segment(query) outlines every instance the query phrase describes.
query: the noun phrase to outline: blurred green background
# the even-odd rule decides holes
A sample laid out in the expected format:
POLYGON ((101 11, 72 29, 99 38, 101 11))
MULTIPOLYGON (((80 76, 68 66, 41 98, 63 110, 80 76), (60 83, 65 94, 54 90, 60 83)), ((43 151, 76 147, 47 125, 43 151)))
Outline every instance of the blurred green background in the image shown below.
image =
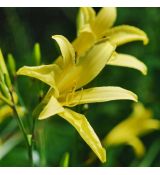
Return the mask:
MULTIPOLYGON (((76 16, 79 8, 0 8, 0 46, 6 59, 8 53, 12 53, 16 60, 17 65, 17 69, 24 65, 36 65, 33 56, 33 47, 36 41, 40 43, 42 55, 42 62, 49 65, 60 53, 54 42, 50 37, 54 34, 60 34, 66 36, 71 42, 76 36, 76 16)), ((115 25, 126 24, 138 27, 146 32, 150 40, 149 44, 145 46, 140 42, 135 42, 124 45, 116 49, 120 52, 134 55, 145 63, 148 67, 148 75, 144 76, 139 72, 132 69, 108 66, 92 83, 92 86, 100 85, 115 86, 120 86, 136 93, 139 97, 139 101, 143 102, 145 105, 153 110, 155 118, 160 119, 160 59, 160 39, 159 35, 160 27, 160 8, 117 8, 118 16, 115 25)), ((40 166, 59 166, 62 158, 67 151, 70 155, 69 166, 85 166, 84 162, 87 158, 90 150, 86 144, 80 137, 72 126, 62 119, 56 116, 43 121, 38 121, 38 127, 41 133, 41 138, 37 138, 39 144, 42 140, 43 151, 45 151, 46 159, 41 159, 40 166)), ((132 110, 132 102, 128 101, 115 101, 111 102, 89 105, 89 109, 86 114, 89 121, 99 137, 102 138, 117 124, 128 116, 132 110)), ((153 156, 152 152, 147 158, 145 157, 156 141, 160 146, 160 132, 156 131, 143 137, 142 139, 146 147, 146 154, 142 159, 137 159, 134 154, 132 149, 128 146, 121 146, 107 150, 108 160, 107 164, 102 164, 98 161, 90 166, 160 166, 160 150, 153 156), (148 163, 144 163, 146 159, 150 159, 148 163)), ((39 100, 36 92, 39 85, 46 91, 48 87, 43 84, 25 77, 18 77, 19 89, 25 104, 31 113, 39 100)), ((0 161, 0 166, 29 166, 25 144, 23 142, 16 147, 0 161)), ((0 124, 0 131, 4 129, 9 121, 7 120, 0 124)), ((40 146, 38 143, 35 149, 39 150, 40 146)), ((99 7, 94 9, 98 11, 99 7)))

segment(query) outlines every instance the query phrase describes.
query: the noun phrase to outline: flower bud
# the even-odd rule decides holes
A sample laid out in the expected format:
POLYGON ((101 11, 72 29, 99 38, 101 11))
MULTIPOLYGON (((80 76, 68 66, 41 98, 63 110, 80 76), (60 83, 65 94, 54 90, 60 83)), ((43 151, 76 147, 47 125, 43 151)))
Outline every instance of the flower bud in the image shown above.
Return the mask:
POLYGON ((11 81, 9 75, 10 74, 4 74, 4 79, 5 83, 10 90, 12 86, 11 81))
POLYGON ((6 85, 4 84, 6 83, 0 82, 0 90, 2 94, 3 95, 8 99, 10 99, 10 94, 8 89, 6 85))
POLYGON ((39 43, 35 43, 33 53, 33 57, 34 55, 35 62, 37 66, 40 65, 41 61, 41 55, 40 44, 39 43))
POLYGON ((12 54, 8 54, 8 67, 12 76, 15 77, 16 73, 16 65, 15 60, 12 54))
POLYGON ((8 74, 8 71, 4 60, 3 55, 1 51, 1 48, 0 51, 0 70, 4 75, 5 73, 8 74))
POLYGON ((2 78, 4 75, 4 81, 9 88, 11 86, 11 82, 8 72, 4 59, 0 48, 0 68, 1 76, 1 80, 3 83, 3 78, 2 78))
POLYGON ((4 76, 2 72, 1 71, 0 69, 0 81, 3 82, 4 82, 4 76))

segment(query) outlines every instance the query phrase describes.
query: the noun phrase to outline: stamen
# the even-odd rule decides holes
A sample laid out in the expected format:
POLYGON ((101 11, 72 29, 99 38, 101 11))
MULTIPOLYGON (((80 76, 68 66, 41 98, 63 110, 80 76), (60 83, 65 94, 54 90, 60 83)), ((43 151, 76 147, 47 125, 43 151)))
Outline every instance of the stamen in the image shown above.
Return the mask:
POLYGON ((67 93, 66 100, 65 104, 70 107, 73 107, 79 104, 80 104, 80 102, 82 98, 83 92, 83 88, 81 88, 80 97, 80 98, 77 102, 73 103, 72 102, 72 101, 74 98, 77 86, 77 81, 74 81, 74 85, 72 89, 67 93))
POLYGON ((74 79, 73 86, 74 87, 70 90, 68 92, 66 96, 66 105, 69 106, 69 102, 72 98, 73 100, 74 93, 76 89, 77 85, 77 83, 74 79))

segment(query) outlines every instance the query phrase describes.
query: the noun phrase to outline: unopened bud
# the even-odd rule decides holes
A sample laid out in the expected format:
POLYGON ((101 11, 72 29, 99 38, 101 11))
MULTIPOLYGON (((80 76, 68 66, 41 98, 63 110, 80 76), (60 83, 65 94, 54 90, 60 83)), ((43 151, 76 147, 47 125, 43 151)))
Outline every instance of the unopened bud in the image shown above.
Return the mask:
POLYGON ((8 67, 12 76, 15 77, 16 73, 16 65, 15 60, 12 54, 8 54, 8 67))
POLYGON ((32 143, 32 135, 30 134, 28 134, 27 137, 29 145, 33 144, 32 143))
POLYGON ((41 61, 41 55, 40 44, 39 43, 35 43, 33 53, 35 61, 35 62, 37 66, 40 65, 41 61))
POLYGON ((6 85, 4 84, 6 83, 0 82, 0 90, 3 95, 8 99, 10 99, 10 94, 8 89, 6 85))
POLYGON ((0 71, 4 74, 8 74, 8 71, 4 60, 3 55, 1 51, 1 48, 0 51, 0 71))
POLYGON ((0 81, 3 82, 4 82, 4 76, 2 72, 1 71, 0 69, 0 81))
POLYGON ((10 87, 11 86, 11 82, 8 72, 4 59, 0 48, 0 65, 1 79, 2 77, 1 81, 3 82, 3 78, 2 78, 4 75, 4 80, 7 86, 10 87))
POLYGON ((10 78, 8 74, 4 74, 4 79, 5 83, 10 90, 12 86, 10 78))
POLYGON ((61 167, 68 167, 69 165, 70 155, 67 151, 62 158, 60 164, 61 167))

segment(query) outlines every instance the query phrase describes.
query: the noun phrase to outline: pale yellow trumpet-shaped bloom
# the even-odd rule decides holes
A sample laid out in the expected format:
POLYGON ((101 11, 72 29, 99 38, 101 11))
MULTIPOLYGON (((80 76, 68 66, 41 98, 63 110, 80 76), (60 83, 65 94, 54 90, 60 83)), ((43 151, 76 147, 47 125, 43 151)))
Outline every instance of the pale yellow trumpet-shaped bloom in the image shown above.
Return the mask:
POLYGON ((145 148, 142 142, 139 137, 144 135, 154 130, 156 130, 160 129, 160 121, 156 119, 153 119, 153 115, 151 110, 147 109, 140 103, 136 103, 134 106, 134 109, 130 116, 128 118, 121 122, 110 131, 104 139, 103 142, 103 144, 107 146, 111 146, 125 144, 130 145, 134 150, 134 151, 138 158, 139 157, 143 156, 145 151, 145 148))
MULTIPOLYGON (((146 45, 148 42, 148 38, 145 32, 136 27, 127 25, 113 26, 117 16, 117 12, 116 8, 112 7, 107 7, 101 8, 99 12, 96 14, 95 10, 93 8, 89 7, 81 7, 78 14, 77 23, 78 32, 76 33, 78 34, 77 38, 73 41, 73 45, 75 49, 78 56, 81 56, 85 54, 87 50, 93 46, 96 43, 104 39, 106 39, 116 46, 122 45, 133 41, 142 41, 146 45)), ((107 61, 106 63, 107 65, 120 66, 132 68, 136 69, 143 73, 145 76, 147 73, 147 68, 145 64, 136 58, 132 56, 126 54, 122 54, 116 53, 116 57, 113 55, 114 58, 107 61)), ((58 58, 57 63, 59 60, 58 58)))
POLYGON ((39 117, 39 119, 45 119, 56 114, 68 121, 79 133, 84 140, 90 147, 102 162, 106 162, 106 153, 104 148, 103 148, 99 139, 85 116, 74 111, 69 108, 80 104, 102 102, 113 100, 118 100, 125 99, 137 101, 137 96, 132 92, 119 87, 96 87, 88 89, 83 89, 83 87, 91 81, 100 73, 111 56, 115 50, 115 46, 113 46, 110 42, 103 40, 105 41, 95 44, 83 57, 82 55, 78 62, 75 53, 75 51, 71 43, 64 37, 60 35, 56 35, 52 37, 56 42, 59 46, 62 55, 63 56, 59 57, 60 62, 54 64, 31 67, 24 66, 18 70, 17 75, 24 75, 39 79, 50 86, 50 88, 48 92, 42 101, 35 110, 34 115, 39 117))

